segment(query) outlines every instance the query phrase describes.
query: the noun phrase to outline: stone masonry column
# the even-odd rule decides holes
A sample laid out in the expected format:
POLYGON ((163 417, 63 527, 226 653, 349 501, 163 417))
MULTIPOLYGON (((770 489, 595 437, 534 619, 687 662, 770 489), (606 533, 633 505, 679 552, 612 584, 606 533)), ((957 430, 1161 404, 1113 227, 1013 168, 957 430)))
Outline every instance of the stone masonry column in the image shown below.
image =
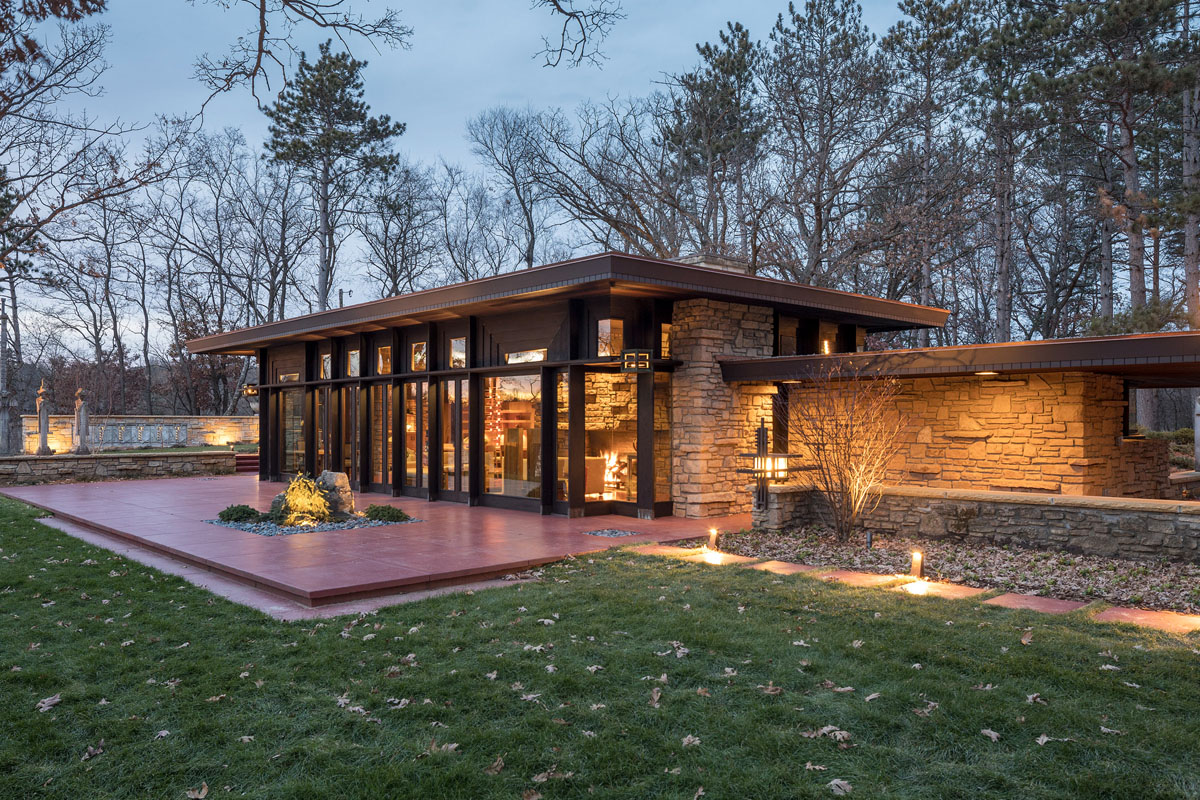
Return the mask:
POLYGON ((722 379, 718 359, 730 357, 762 357, 773 355, 773 312, 769 308, 705 299, 694 299, 675 302, 671 326, 671 356, 683 363, 672 375, 672 414, 671 437, 673 464, 672 497, 675 515, 693 518, 717 516, 748 511, 753 498, 746 488, 751 480, 736 470, 747 465, 737 455, 752 450, 754 430, 763 416, 769 421, 775 387, 761 384, 726 384, 722 379))

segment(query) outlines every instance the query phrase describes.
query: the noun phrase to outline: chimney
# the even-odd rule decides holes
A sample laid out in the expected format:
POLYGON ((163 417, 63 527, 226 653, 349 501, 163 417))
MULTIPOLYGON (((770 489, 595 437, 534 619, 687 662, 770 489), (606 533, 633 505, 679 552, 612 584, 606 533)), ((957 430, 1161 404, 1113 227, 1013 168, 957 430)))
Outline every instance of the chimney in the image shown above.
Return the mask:
POLYGON ((750 274, 750 265, 748 260, 740 257, 723 255, 710 252, 700 252, 675 258, 676 263, 742 274, 750 274))

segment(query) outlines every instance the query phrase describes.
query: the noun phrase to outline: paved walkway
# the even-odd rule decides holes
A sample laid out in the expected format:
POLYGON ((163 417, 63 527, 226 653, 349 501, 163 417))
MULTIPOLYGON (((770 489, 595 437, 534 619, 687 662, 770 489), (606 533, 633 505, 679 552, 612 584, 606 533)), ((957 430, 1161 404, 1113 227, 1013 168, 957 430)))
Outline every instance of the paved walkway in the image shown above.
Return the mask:
MULTIPOLYGON (((953 599, 966 599, 996 591, 944 582, 915 580, 908 576, 859 572, 773 560, 764 560, 711 551, 705 547, 693 548, 665 545, 639 545, 631 549, 639 554, 661 556, 717 566, 736 565, 780 575, 807 574, 820 579, 839 582, 858 587, 885 588, 918 596, 932 596, 953 599)), ((1121 622, 1177 634, 1186 634, 1200 631, 1200 616, 1167 611, 1157 611, 1111 606, 1091 615, 1091 619, 1103 622, 1121 622)), ((1087 603, 1024 594, 1004 593, 982 600, 983 604, 1055 614, 1065 614, 1087 607, 1087 603)))
POLYGON ((356 495, 358 508, 374 503, 397 506, 420 522, 337 531, 268 537, 205 522, 227 505, 244 503, 265 511, 282 484, 259 482, 256 476, 231 476, 62 484, 4 488, 0 493, 52 512, 56 517, 235 579, 252 588, 269 590, 307 606, 341 603, 367 597, 473 582, 513 573, 570 556, 638 542, 677 541, 702 537, 713 524, 725 531, 749 527, 749 514, 714 520, 691 520, 671 517, 652 520, 607 516, 572 519, 525 512, 371 494, 356 495), (613 538, 590 535, 586 532, 605 529, 635 531, 635 536, 613 538))

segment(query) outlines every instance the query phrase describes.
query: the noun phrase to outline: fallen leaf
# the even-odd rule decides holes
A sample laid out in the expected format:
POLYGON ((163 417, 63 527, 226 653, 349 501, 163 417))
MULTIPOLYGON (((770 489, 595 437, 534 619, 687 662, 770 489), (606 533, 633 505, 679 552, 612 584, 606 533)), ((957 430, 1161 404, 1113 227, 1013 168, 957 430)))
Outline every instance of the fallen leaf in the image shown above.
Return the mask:
POLYGON ((159 730, 155 736, 155 740, 159 740, 165 738, 170 734, 169 730, 159 730))
POLYGON ((806 770, 815 771, 823 771, 827 769, 827 767, 823 765, 815 765, 810 762, 806 762, 805 767, 806 770))
POLYGON ((853 787, 849 782, 841 779, 833 779, 828 785, 834 795, 847 795, 852 791, 853 787))
POLYGON ((1045 705, 1048 704, 1048 701, 1041 697, 1039 693, 1034 693, 1027 696, 1027 704, 1041 704, 1045 705))
POLYGON ((43 713, 50 710, 61 702, 61 696, 57 692, 56 694, 46 698, 44 698, 37 703, 35 707, 38 712, 43 713))
POLYGON ((531 780, 536 783, 544 783, 552 779, 567 779, 573 776, 574 772, 559 773, 556 769, 557 765, 552 765, 550 769, 544 772, 534 775, 531 780))
POLYGON ((503 769, 505 765, 502 757, 498 756, 490 765, 483 770, 486 775, 493 776, 498 775, 503 769))
POLYGON ((649 705, 653 708, 660 708, 660 700, 662 692, 660 687, 654 687, 651 691, 649 705))
POLYGON ((95 747, 88 745, 81 759, 81 761, 86 761, 103 753, 104 740, 102 738, 95 747))
POLYGON ((699 737, 690 734, 682 738, 682 746, 685 747, 696 746, 702 742, 699 737))
POLYGON ((530 789, 526 790, 522 793, 522 800, 542 800, 542 795, 538 792, 534 790, 530 789))
POLYGON ((206 782, 202 782, 200 789, 189 789, 185 792, 185 796, 190 800, 202 800, 208 795, 208 787, 206 782))
POLYGON ((758 688, 765 694, 774 696, 782 693, 783 687, 775 686, 772 681, 769 681, 767 685, 758 685, 758 688))
POLYGON ((1122 731, 1105 727, 1106 726, 1100 726, 1100 731, 1106 734, 1121 735, 1125 735, 1122 731))
POLYGON ((864 698, 865 702, 869 702, 880 697, 882 695, 876 692, 870 694, 864 698))
POLYGON ((700 786, 695 793, 692 800, 697 800, 701 797, 705 795, 704 791, 703 786, 700 786))
POLYGON ((1105 671, 1120 671, 1121 668, 1113 664, 1104 664, 1099 667, 1100 670, 1105 671))
POLYGON ((1033 632, 1034 631, 1030 630, 1025 632, 1021 638, 1020 643, 1023 645, 1027 646, 1031 644, 1033 637, 1033 632))
POLYGON ((249 743, 253 741, 255 737, 252 735, 246 735, 239 737, 239 742, 244 743, 249 743))
POLYGON ((698 696, 707 697, 711 697, 711 691, 704 687, 699 687, 696 692, 698 696))
POLYGON ((971 687, 973 690, 986 691, 990 691, 996 688, 993 684, 990 683, 986 684, 977 684, 971 687))
POLYGON ((998 741, 1000 738, 1000 734, 999 734, 993 730, 986 728, 980 730, 980 732, 994 742, 998 741))

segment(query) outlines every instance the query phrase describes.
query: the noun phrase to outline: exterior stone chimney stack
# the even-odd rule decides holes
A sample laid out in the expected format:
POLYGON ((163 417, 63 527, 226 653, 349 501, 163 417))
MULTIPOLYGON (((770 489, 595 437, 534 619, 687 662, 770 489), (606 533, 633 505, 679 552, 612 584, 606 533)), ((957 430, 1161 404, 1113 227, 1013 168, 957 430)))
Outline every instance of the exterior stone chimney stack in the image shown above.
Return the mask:
POLYGON ((674 259, 677 263, 743 274, 750 274, 750 265, 748 260, 740 257, 730 256, 707 252, 699 252, 674 259))

